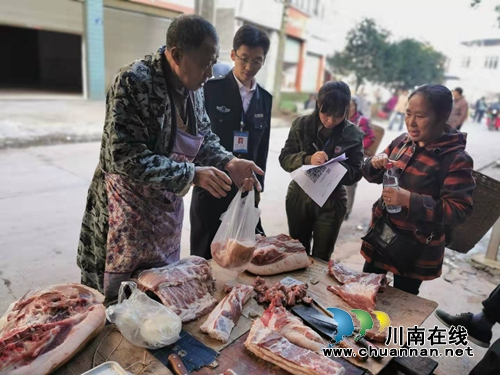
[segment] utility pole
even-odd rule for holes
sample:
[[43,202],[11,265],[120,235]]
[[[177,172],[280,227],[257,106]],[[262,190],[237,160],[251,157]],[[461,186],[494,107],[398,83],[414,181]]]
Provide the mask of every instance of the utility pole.
[[282,73],[283,72],[284,56],[286,40],[286,29],[288,18],[288,9],[290,6],[291,0],[281,0],[283,4],[283,9],[282,13],[280,30],[279,37],[279,41],[277,58],[275,72],[275,76],[273,96],[273,113],[277,114],[279,112],[279,108],[281,99]]
[[200,16],[201,16],[206,19],[215,26],[216,20],[216,0],[195,0],[195,13]]

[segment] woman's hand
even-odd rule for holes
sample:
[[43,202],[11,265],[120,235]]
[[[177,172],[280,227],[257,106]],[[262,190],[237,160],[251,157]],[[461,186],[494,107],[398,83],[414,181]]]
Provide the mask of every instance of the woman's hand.
[[390,187],[383,188],[382,197],[384,201],[387,206],[394,206],[409,207],[410,201],[411,192],[407,190],[400,188],[398,189]]
[[311,165],[319,165],[324,164],[327,160],[328,162],[328,155],[323,151],[318,151],[311,156]]
[[371,159],[371,164],[373,168],[378,169],[382,169],[386,167],[387,163],[392,162],[389,158],[387,154],[383,153],[376,155]]

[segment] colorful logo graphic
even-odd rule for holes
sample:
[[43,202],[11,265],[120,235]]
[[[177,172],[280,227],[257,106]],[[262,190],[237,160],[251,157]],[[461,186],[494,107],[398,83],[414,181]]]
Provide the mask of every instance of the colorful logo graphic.
[[[374,326],[373,316],[379,323],[379,332],[383,332],[392,323],[389,317],[385,312],[379,311],[373,311],[372,313],[359,309],[353,309],[351,311],[359,322],[360,325],[359,330],[359,335],[364,336],[367,330],[371,330]],[[327,308],[327,310],[333,314],[333,317],[338,324],[337,331],[333,339],[337,344],[346,337],[353,336],[355,329],[355,325],[350,313],[340,308]]]

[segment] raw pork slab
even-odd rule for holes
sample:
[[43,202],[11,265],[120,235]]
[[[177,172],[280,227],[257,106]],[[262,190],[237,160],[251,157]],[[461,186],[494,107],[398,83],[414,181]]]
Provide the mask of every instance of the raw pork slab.
[[232,330],[237,323],[241,314],[244,305],[250,297],[253,291],[253,287],[241,284],[237,284],[232,289],[229,294],[224,297],[217,306],[210,314],[205,322],[200,327],[201,331],[209,334],[213,338],[226,343],[229,339]]
[[159,297],[163,304],[179,315],[183,323],[194,320],[208,313],[218,302],[213,296],[215,292],[215,281],[213,277],[211,268],[207,260],[203,258],[195,256],[191,256],[182,259],[177,262],[163,267],[146,270],[140,273],[138,279],[138,284],[143,291],[150,291],[154,293]]
[[345,374],[345,368],[333,360],[324,356],[303,348],[292,343],[278,332],[272,330],[264,325],[261,319],[257,319],[253,324],[248,337],[245,343],[246,348],[263,360],[270,362],[291,373],[297,375],[338,375]]
[[267,310],[265,311],[260,319],[264,325],[274,331],[278,332],[286,338],[290,342],[301,347],[317,352],[328,346],[323,339],[313,330],[309,327],[304,325],[301,319],[293,315],[282,306],[275,305],[280,302],[276,298],[271,304]]
[[298,241],[284,234],[267,237],[257,236],[256,248],[251,261],[246,270],[257,275],[273,275],[308,267],[310,263],[304,246]]
[[21,375],[48,374],[66,362],[104,327],[106,318],[103,304],[104,296],[94,289],[78,284],[61,284],[29,292],[20,299],[12,304],[0,320],[0,374]]
[[345,284],[340,286],[335,285],[326,287],[328,290],[338,295],[353,307],[369,311],[375,310],[377,293],[384,290],[387,284],[386,276],[382,274],[362,273],[352,271],[337,262],[330,260],[328,264],[329,274],[334,277],[340,282]]

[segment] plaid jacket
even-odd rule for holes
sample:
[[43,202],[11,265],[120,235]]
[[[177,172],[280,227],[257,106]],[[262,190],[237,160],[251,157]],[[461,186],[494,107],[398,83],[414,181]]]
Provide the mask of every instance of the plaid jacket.
[[[466,141],[466,134],[447,127],[446,133],[437,140],[423,147],[419,147],[405,134],[395,139],[384,151],[392,160],[397,159],[395,163],[400,175],[399,186],[411,192],[410,205],[397,214],[390,214],[391,223],[425,245],[425,242],[434,233],[432,239],[425,248],[422,254],[416,261],[412,269],[407,276],[422,280],[432,280],[441,275],[445,244],[444,226],[453,226],[464,222],[472,213],[472,197],[475,187],[475,182],[472,176],[473,160],[465,151]],[[374,252],[372,247],[363,241],[361,253],[368,262],[374,261],[376,266],[397,274],[397,270],[392,266],[383,262]],[[363,169],[363,176],[370,182],[382,184],[384,170],[372,169],[370,157],[365,163]],[[448,153],[455,153],[441,186],[440,173],[444,157]],[[377,219],[382,216],[384,209],[381,198],[373,206],[371,227]]]

